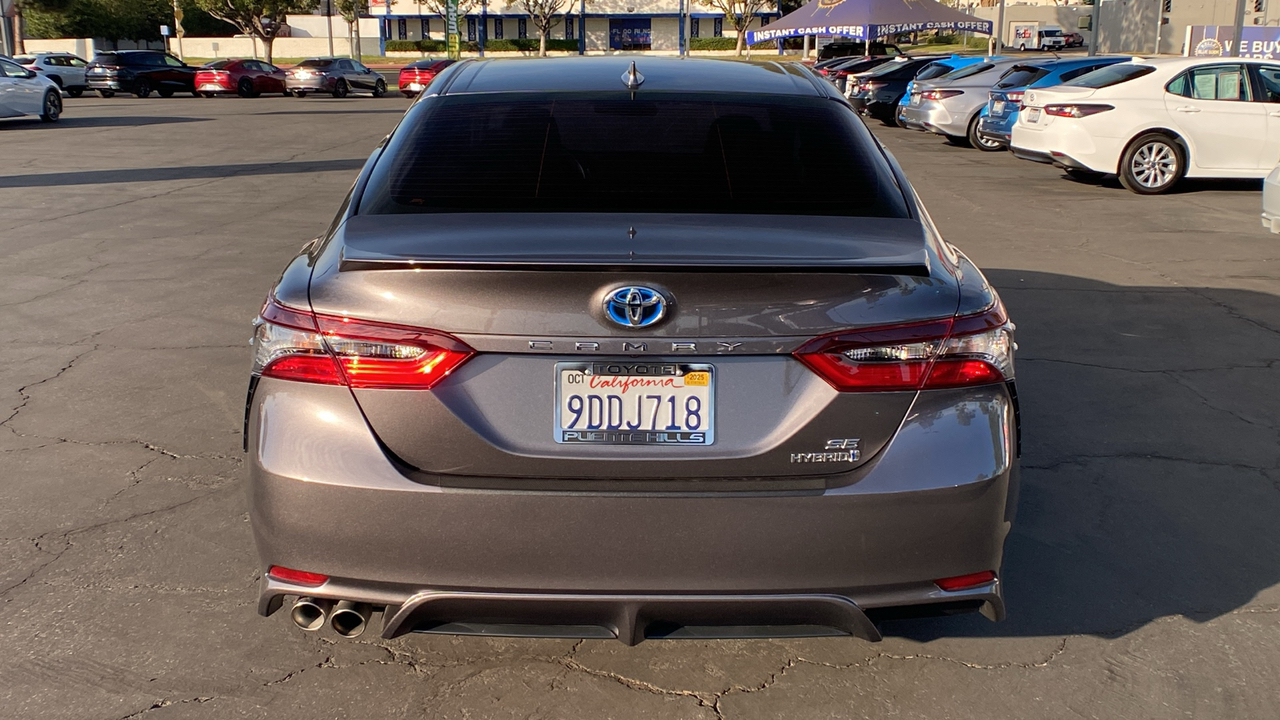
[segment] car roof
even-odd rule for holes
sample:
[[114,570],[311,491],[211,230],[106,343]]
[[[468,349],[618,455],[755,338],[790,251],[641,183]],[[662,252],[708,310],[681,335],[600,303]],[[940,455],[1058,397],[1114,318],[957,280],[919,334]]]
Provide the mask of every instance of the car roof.
[[550,92],[612,91],[625,89],[623,77],[633,65],[644,80],[636,92],[655,91],[693,92],[734,92],[824,97],[828,95],[820,90],[816,76],[798,63],[759,62],[700,58],[598,56],[537,59],[500,59],[466,60],[450,66],[449,82],[438,92],[448,94],[543,91]]
[[1221,56],[1200,56],[1198,57],[1162,57],[1154,58],[1132,57],[1129,61],[1139,64],[1155,67],[1159,69],[1176,70],[1203,65],[1230,64],[1242,62],[1250,64],[1271,63],[1276,61],[1256,58]]

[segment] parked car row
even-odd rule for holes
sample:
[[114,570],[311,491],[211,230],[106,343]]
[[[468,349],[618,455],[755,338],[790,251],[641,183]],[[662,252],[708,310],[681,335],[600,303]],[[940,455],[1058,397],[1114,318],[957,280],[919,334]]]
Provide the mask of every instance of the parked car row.
[[[247,98],[276,93],[301,97],[313,93],[323,93],[342,98],[352,92],[368,92],[377,98],[387,93],[387,82],[379,73],[352,59],[332,57],[310,58],[287,70],[256,59],[221,59],[196,68],[165,52],[142,50],[100,52],[91,63],[69,53],[37,53],[12,59],[27,70],[45,78],[72,97],[79,97],[88,89],[108,98],[118,93],[128,93],[144,99],[154,93],[166,98],[180,92],[205,97],[232,93]],[[400,71],[399,90],[408,97],[414,96],[429,84],[436,74],[454,61],[429,59],[409,64]]]
[[[1010,150],[1016,157],[1057,166],[1079,181],[1116,175],[1124,186],[1140,195],[1168,192],[1183,178],[1265,178],[1280,161],[1280,61],[1214,57],[1178,58],[1083,57],[1030,60],[1023,58],[900,58],[849,78],[850,102],[864,114],[911,129],[939,134],[953,144],[988,151]],[[1276,201],[1263,222],[1280,230],[1280,201]],[[1267,190],[1280,196],[1280,176],[1273,172]],[[917,75],[907,84],[900,81],[914,69]]]

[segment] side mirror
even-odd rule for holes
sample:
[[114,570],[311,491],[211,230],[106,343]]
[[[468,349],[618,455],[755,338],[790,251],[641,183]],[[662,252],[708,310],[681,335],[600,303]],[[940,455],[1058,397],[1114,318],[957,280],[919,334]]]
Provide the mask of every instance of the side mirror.
[[31,79],[36,78],[39,74],[32,70],[26,70],[26,78]]

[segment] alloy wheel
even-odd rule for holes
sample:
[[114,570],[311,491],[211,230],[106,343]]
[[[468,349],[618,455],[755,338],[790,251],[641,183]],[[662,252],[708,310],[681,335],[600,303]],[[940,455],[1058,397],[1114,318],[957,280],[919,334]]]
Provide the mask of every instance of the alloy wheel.
[[55,122],[59,119],[62,108],[62,103],[60,94],[52,92],[48,92],[45,97],[44,110],[40,117],[44,122]]
[[1153,141],[1140,146],[1131,158],[1131,175],[1143,187],[1153,189],[1170,184],[1177,178],[1178,168],[1178,159],[1176,153],[1168,144],[1158,141]]

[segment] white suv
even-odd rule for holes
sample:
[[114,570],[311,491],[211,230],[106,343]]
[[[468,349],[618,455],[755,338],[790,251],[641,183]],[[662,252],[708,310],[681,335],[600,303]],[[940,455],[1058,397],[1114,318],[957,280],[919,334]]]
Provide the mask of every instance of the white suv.
[[21,65],[51,80],[72,97],[79,97],[87,87],[85,75],[87,63],[84,59],[69,53],[50,52],[25,55],[13,58]]
[[1059,86],[1026,91],[1011,139],[1011,151],[1018,157],[1058,165],[1077,178],[1114,173],[1133,193],[1154,194],[1168,191],[1183,177],[1212,178],[1264,178],[1280,158],[1280,62],[1248,58],[1149,58],[1111,65]]

